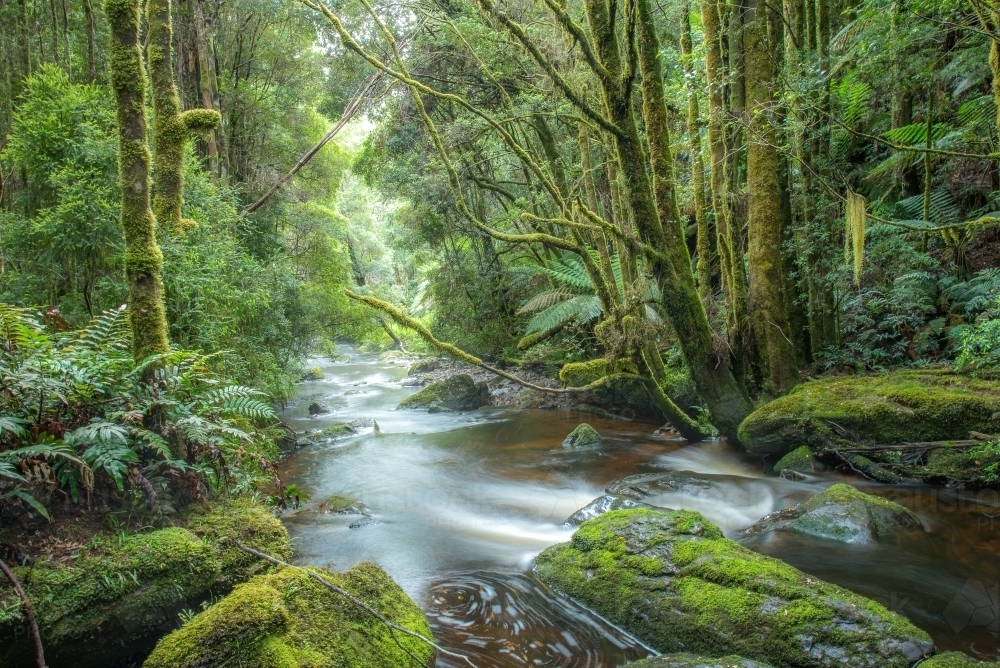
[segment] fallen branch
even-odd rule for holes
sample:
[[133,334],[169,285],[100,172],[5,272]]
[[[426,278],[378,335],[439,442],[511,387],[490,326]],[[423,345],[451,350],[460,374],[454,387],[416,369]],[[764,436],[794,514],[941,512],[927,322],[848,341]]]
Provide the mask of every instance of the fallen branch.
[[[340,587],[334,584],[317,574],[306,569],[302,569],[307,575],[328,589],[342,596],[377,619],[389,628],[395,642],[419,664],[419,659],[402,646],[394,635],[394,631],[413,637],[425,643],[435,649],[439,653],[462,660],[471,668],[478,668],[468,656],[445,649],[423,635],[394,623],[370,606]],[[292,568],[295,566],[247,546],[237,539],[234,539],[234,544],[243,551],[276,565]]]
[[906,443],[895,445],[876,445],[869,447],[845,448],[837,448],[826,451],[831,451],[853,453],[867,453],[882,451],[933,450],[943,448],[966,448],[984,444],[983,440],[953,440],[949,441],[919,442]]
[[344,110],[340,118],[333,128],[311,149],[299,159],[290,171],[283,176],[263,195],[243,212],[240,217],[243,218],[257,210],[301,169],[327,143],[349,122],[360,109],[367,97],[381,80],[383,75],[377,72],[367,81],[365,86]]
[[13,572],[4,561],[0,558],[0,569],[11,583],[22,603],[26,620],[33,643],[37,662],[38,668],[46,668],[44,653],[39,630],[35,619],[33,607],[23,588]]
[[549,388],[532,383],[495,367],[449,343],[438,340],[420,321],[407,315],[387,302],[368,296],[359,295],[349,290],[344,291],[349,298],[359,301],[385,313],[398,323],[415,331],[434,347],[459,359],[507,379],[527,388],[542,392],[554,394],[569,394],[586,392],[616,380],[636,380],[644,383],[645,377],[636,374],[620,373],[607,375],[589,384],[571,388]]

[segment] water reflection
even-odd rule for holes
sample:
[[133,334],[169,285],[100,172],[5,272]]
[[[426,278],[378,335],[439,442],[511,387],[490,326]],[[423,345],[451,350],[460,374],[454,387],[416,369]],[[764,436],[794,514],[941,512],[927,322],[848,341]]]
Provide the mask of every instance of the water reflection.
[[[297,544],[299,562],[346,568],[360,561],[373,561],[384,567],[424,608],[443,644],[477,656],[480,666],[616,666],[645,653],[639,645],[590,613],[553,594],[525,573],[537,552],[571,535],[561,524],[569,515],[602,494],[607,483],[624,476],[670,470],[690,472],[697,483],[660,491],[642,500],[662,507],[698,509],[733,538],[766,513],[796,504],[844,477],[828,473],[799,483],[772,477],[763,461],[721,443],[684,444],[651,436],[656,425],[603,420],[563,411],[520,411],[487,409],[461,414],[394,411],[394,407],[417,389],[399,385],[408,367],[354,354],[351,363],[318,362],[327,378],[302,384],[299,398],[290,403],[282,417],[299,431],[318,429],[337,421],[373,417],[382,431],[298,451],[281,465],[283,479],[297,481],[313,498],[306,507],[284,518]],[[993,491],[971,494],[947,490],[867,484],[852,477],[850,483],[905,504],[919,515],[929,532],[904,544],[846,545],[801,536],[763,535],[747,541],[748,547],[781,558],[809,573],[876,599],[931,633],[940,649],[959,649],[987,659],[996,656],[996,626],[982,620],[1000,617],[999,602],[989,595],[1000,576],[1000,500]],[[319,503],[335,493],[365,503],[382,524],[349,529],[356,517],[317,512]],[[562,449],[561,440],[581,421],[590,422],[607,441],[602,448],[573,451]],[[306,407],[314,401],[328,406],[332,412],[311,418]]]

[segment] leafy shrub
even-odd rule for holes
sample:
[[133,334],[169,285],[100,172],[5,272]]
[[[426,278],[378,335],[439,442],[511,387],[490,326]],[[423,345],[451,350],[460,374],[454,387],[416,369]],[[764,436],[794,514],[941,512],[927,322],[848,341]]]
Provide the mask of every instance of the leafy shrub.
[[230,382],[211,370],[216,357],[178,349],[135,364],[130,355],[124,307],[105,312],[80,331],[50,332],[35,313],[0,303],[0,504],[19,499],[47,517],[48,512],[32,492],[61,489],[75,502],[82,503],[81,492],[91,506],[94,491],[115,500],[142,500],[152,515],[173,512],[178,504],[201,500],[213,490],[247,491],[271,472],[270,461],[276,453],[271,428],[277,423],[274,410],[259,391]]

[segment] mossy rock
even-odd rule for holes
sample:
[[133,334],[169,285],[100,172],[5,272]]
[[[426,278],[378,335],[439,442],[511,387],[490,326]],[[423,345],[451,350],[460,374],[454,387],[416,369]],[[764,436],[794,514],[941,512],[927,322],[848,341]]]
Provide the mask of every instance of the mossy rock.
[[800,473],[811,473],[824,469],[823,465],[816,460],[810,447],[808,446],[800,446],[778,460],[774,466],[774,470],[782,475],[789,471]]
[[578,526],[584,522],[612,510],[616,510],[636,508],[649,508],[653,506],[626,497],[613,495],[604,495],[596,499],[574,513],[564,522],[564,526]]
[[603,445],[604,441],[597,431],[593,427],[587,423],[581,423],[566,437],[562,443],[563,448],[578,448],[593,447]]
[[291,559],[293,551],[288,533],[285,527],[267,508],[244,497],[214,503],[209,513],[201,514],[188,513],[186,528],[213,546],[215,556],[220,566],[220,575],[215,586],[231,587],[269,569],[267,564],[240,549],[234,545],[232,539],[236,538],[248,546],[286,561]]
[[960,652],[950,652],[936,655],[919,664],[919,668],[1000,668],[1000,662],[985,662],[976,660]]
[[228,596],[161,640],[143,665],[147,668],[193,668],[203,666],[230,666],[234,668],[296,668],[300,666],[322,666],[352,668],[395,668],[412,664],[409,652],[424,665],[433,657],[433,649],[417,639],[397,632],[394,639],[385,625],[344,598],[321,585],[307,574],[313,572],[359,598],[396,624],[430,638],[431,632],[423,614],[413,601],[376,564],[362,563],[341,574],[322,569],[285,568],[272,574],[259,576],[239,586]]
[[461,411],[477,409],[489,403],[489,390],[486,382],[476,383],[468,374],[459,374],[428,386],[406,399],[398,405],[397,409],[425,409]]
[[321,512],[333,514],[343,514],[370,515],[371,512],[366,505],[349,498],[337,495],[330,497],[320,504],[319,509]]
[[440,361],[436,359],[427,359],[418,361],[409,367],[408,374],[409,376],[413,376],[425,374],[437,370],[440,366]]
[[849,485],[838,483],[793,508],[778,511],[767,516],[746,531],[748,536],[774,531],[784,531],[797,533],[849,543],[871,543],[899,536],[903,533],[922,530],[922,523],[912,512],[900,505],[882,498],[864,493]]
[[536,558],[536,571],[543,581],[611,620],[660,652],[692,652],[712,656],[737,655],[779,667],[907,668],[934,649],[932,640],[903,617],[870,600],[808,576],[786,563],[754,552],[724,537],[720,530],[697,512],[636,509],[611,511],[582,524],[569,542],[548,548]]
[[325,379],[325,375],[320,367],[312,367],[306,370],[305,370],[300,379],[300,381],[317,381]]
[[[288,559],[291,551],[287,531],[266,509],[245,498],[215,505],[208,514],[189,517],[187,528],[173,527],[122,537],[109,536],[85,549],[71,566],[41,562],[32,567],[14,568],[33,603],[48,661],[53,665],[108,666],[175,626],[178,611],[208,597],[209,592],[226,588],[264,570],[266,566],[234,547],[227,539],[235,537],[251,546]],[[15,594],[4,580],[0,593],[0,666],[26,665],[32,649],[23,639],[24,620]]]
[[770,666],[734,655],[717,658],[711,658],[686,653],[678,654],[663,655],[642,660],[628,664],[632,668],[771,668]]
[[944,370],[908,370],[874,376],[835,377],[801,384],[785,396],[763,405],[746,418],[739,428],[739,438],[748,450],[756,454],[784,455],[800,445],[808,445],[815,450],[870,445],[966,439],[974,431],[990,434],[1000,432],[1000,382],[973,378]]

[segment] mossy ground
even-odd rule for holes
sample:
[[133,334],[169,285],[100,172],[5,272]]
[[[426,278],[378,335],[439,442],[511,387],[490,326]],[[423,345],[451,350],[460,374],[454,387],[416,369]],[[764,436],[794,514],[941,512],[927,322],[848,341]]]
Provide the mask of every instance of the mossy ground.
[[1000,662],[981,662],[959,652],[949,652],[933,656],[919,664],[920,668],[1000,668]]
[[[308,576],[305,569],[290,567],[271,574],[257,577],[237,587],[230,596],[198,615],[179,630],[162,639],[144,664],[145,668],[190,668],[207,665],[240,668],[296,668],[302,666],[321,668],[395,668],[412,664],[410,658],[391,636],[388,628],[344,598],[327,589]],[[422,612],[378,566],[363,562],[342,574],[320,569],[311,570],[363,600],[393,622],[430,638],[431,633]],[[398,642],[424,663],[431,659],[432,649],[416,639],[397,633]]]
[[[108,665],[112,658],[156,631],[173,626],[178,610],[208,596],[211,591],[224,590],[262,570],[259,561],[251,558],[227,541],[236,536],[247,544],[276,555],[290,556],[289,538],[283,526],[265,508],[245,498],[217,503],[208,513],[181,518],[176,526],[145,533],[96,535],[70,564],[42,562],[14,569],[35,608],[36,616],[49,659],[57,666],[59,657],[74,656],[75,665]],[[15,665],[31,648],[12,640],[22,635],[24,619],[12,589],[4,582],[0,589],[0,648],[0,665]]]
[[582,524],[570,542],[544,550],[536,560],[536,571],[544,581],[604,615],[661,652],[697,652],[712,656],[735,654],[780,666],[807,666],[907,667],[933,647],[928,636],[904,619],[876,603],[834,585],[816,580],[782,562],[753,552],[723,537],[719,529],[694,511],[614,510]]

